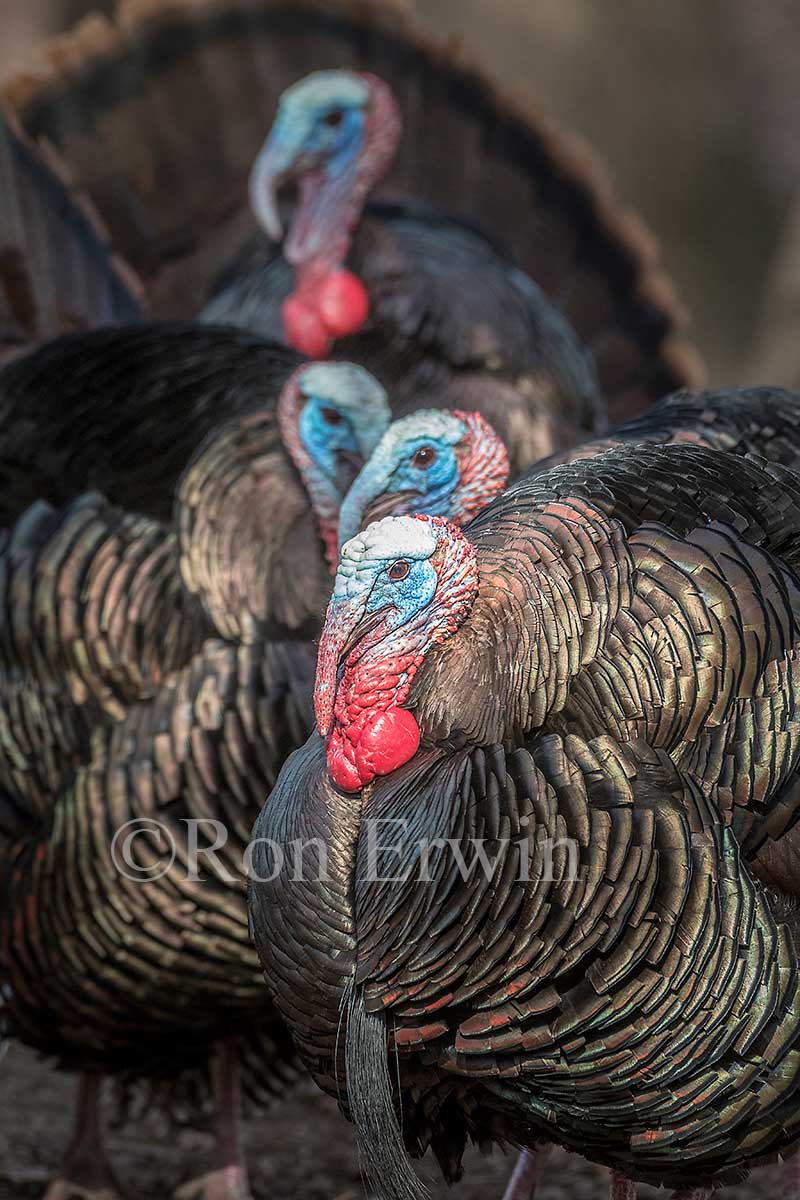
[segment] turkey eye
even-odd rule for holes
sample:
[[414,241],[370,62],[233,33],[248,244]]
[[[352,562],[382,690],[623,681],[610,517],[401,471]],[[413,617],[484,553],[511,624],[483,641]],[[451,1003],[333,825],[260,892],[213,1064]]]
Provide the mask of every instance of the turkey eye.
[[414,454],[412,460],[413,465],[422,469],[426,469],[432,465],[436,459],[436,450],[430,446],[422,446]]
[[402,580],[409,574],[410,568],[410,564],[405,560],[398,560],[389,567],[387,572],[389,579],[393,582],[397,582]]
[[341,124],[344,115],[342,109],[334,109],[325,114],[324,123],[331,128],[336,128]]
[[326,424],[333,426],[339,425],[342,421],[342,414],[335,409],[330,407],[322,407],[320,410],[321,415]]

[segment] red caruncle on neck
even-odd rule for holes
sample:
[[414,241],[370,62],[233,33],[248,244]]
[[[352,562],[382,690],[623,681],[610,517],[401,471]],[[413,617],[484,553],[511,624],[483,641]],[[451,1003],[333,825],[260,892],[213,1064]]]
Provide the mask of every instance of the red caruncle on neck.
[[298,285],[282,305],[282,313],[287,342],[295,349],[311,358],[323,358],[330,354],[334,340],[359,332],[369,315],[369,298],[365,286],[356,275],[344,269],[337,269],[328,273],[308,268],[299,272]]
[[358,791],[378,775],[388,774],[411,759],[420,745],[420,730],[412,713],[400,707],[407,696],[412,680],[423,659],[422,652],[410,650],[359,661],[346,667],[337,695],[334,710],[334,727],[328,740],[327,753],[329,772],[334,783],[344,791]]

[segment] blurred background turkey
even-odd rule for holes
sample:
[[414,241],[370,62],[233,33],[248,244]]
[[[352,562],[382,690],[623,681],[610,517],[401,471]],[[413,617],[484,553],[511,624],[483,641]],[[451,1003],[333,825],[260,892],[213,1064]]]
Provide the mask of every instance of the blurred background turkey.
[[[439,35],[463,34],[502,83],[518,89],[563,126],[586,137],[610,167],[620,195],[638,209],[658,235],[664,263],[692,312],[691,337],[701,347],[712,383],[754,382],[795,385],[800,381],[800,358],[793,335],[793,304],[800,308],[800,218],[794,214],[794,189],[800,185],[800,162],[794,130],[796,64],[800,66],[800,35],[787,0],[775,0],[764,13],[742,0],[717,0],[699,10],[684,0],[661,13],[624,0],[602,9],[588,0],[538,0],[532,5],[513,0],[434,0],[416,8],[421,25]],[[308,1089],[270,1113],[268,1147],[259,1124],[248,1128],[256,1196],[354,1199],[360,1194],[359,1171],[350,1135],[324,1097]],[[67,1132],[68,1081],[13,1048],[7,1061],[0,1096],[0,1198],[38,1196],[57,1165]],[[191,1129],[168,1141],[157,1119],[146,1116],[111,1139],[116,1169],[135,1180],[138,1195],[160,1195],[164,1180],[175,1182],[182,1159],[205,1151],[206,1145]],[[64,29],[91,9],[109,12],[111,4],[30,0],[25,5],[3,6],[0,69],[6,75],[23,65],[35,40]],[[599,1196],[606,1184],[601,1170],[573,1158],[567,1172],[551,1164],[540,1195]],[[485,1162],[471,1161],[459,1194],[466,1200],[500,1194],[511,1164],[497,1157]],[[117,283],[109,284],[99,309],[108,317],[129,321],[140,297],[124,263],[119,262]],[[768,1170],[725,1194],[756,1197],[775,1194],[777,1175]],[[166,259],[180,247],[155,246]],[[100,303],[91,280],[86,295]],[[434,1182],[433,1196],[446,1193]]]
[[[590,0],[421,0],[412,6],[421,25],[443,36],[462,36],[480,51],[482,59],[508,85],[539,102],[559,122],[587,139],[608,165],[621,195],[638,209],[658,236],[671,273],[691,311],[694,339],[702,346],[712,383],[765,383],[797,386],[800,381],[800,358],[792,332],[800,302],[800,153],[796,133],[800,104],[796,84],[800,63],[800,28],[792,0],[755,5],[746,0],[713,0],[701,6],[682,0],[662,9],[624,0],[601,6]],[[114,0],[8,0],[1,7],[0,71],[6,75],[26,61],[36,39],[65,29],[89,11],[111,12]]]

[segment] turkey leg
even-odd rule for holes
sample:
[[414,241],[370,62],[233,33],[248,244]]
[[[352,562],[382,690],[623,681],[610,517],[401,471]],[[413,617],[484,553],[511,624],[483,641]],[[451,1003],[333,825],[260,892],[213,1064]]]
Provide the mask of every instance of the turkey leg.
[[782,1200],[800,1200],[800,1153],[796,1153],[783,1164],[783,1170]]
[[612,1171],[610,1182],[610,1200],[636,1200],[637,1196],[637,1191],[636,1184],[618,1171]]
[[[610,1194],[611,1200],[636,1200],[637,1194],[636,1184],[618,1171],[613,1171],[611,1175]],[[711,1194],[711,1189],[686,1187],[674,1192],[670,1200],[708,1200]]]
[[541,1178],[542,1170],[551,1151],[552,1146],[548,1143],[541,1143],[533,1149],[525,1149],[520,1152],[509,1182],[503,1196],[503,1200],[533,1200]]
[[238,1048],[234,1039],[224,1039],[217,1043],[212,1066],[212,1075],[215,1103],[215,1156],[218,1165],[210,1172],[179,1186],[174,1195],[174,1200],[252,1200],[242,1147],[240,1126],[241,1114],[240,1068]]
[[121,1200],[121,1195],[106,1156],[100,1105],[102,1075],[85,1073],[79,1076],[73,1135],[64,1157],[58,1177],[50,1184],[45,1195],[45,1200]]

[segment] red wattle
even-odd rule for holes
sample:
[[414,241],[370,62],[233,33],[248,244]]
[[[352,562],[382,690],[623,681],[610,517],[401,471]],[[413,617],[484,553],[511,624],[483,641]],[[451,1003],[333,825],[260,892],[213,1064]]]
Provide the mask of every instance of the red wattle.
[[348,730],[334,729],[327,743],[327,758],[329,774],[332,780],[341,790],[349,792],[359,791],[377,776],[387,775],[410,760],[420,745],[420,731],[416,720],[408,710],[392,707],[371,714],[366,718],[354,744],[349,741]]
[[418,749],[420,742],[420,729],[414,717],[407,709],[392,707],[386,710],[374,712],[366,720],[356,746],[356,762],[362,778],[388,774],[411,759]]
[[358,276],[347,270],[339,270],[325,277],[320,286],[316,298],[316,307],[323,322],[330,334],[335,338],[355,333],[362,327],[369,313],[369,297],[364,285]]
[[282,304],[282,316],[287,340],[290,346],[311,359],[327,358],[332,348],[332,338],[322,318],[316,310],[292,293]]
[[358,792],[364,785],[356,767],[346,755],[345,750],[345,744],[340,731],[335,729],[328,740],[326,751],[329,775],[333,783],[344,792]]

